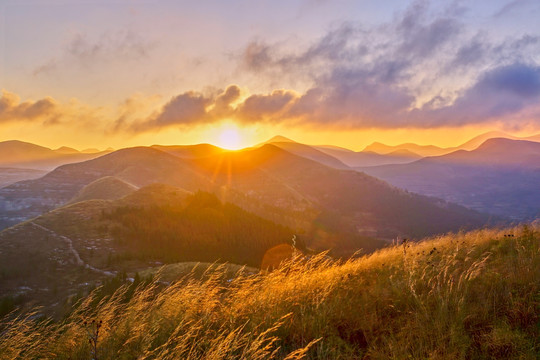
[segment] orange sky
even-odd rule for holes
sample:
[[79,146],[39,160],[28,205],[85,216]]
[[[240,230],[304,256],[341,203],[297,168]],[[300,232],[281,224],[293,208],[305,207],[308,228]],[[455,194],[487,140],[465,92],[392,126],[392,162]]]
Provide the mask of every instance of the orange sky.
[[282,4],[267,0],[247,4],[241,0],[196,2],[164,0],[99,2],[42,0],[0,1],[0,129],[0,141],[16,139],[50,147],[99,148],[160,144],[189,144],[206,142],[220,145],[223,131],[237,131],[239,146],[250,146],[279,134],[307,144],[329,144],[359,150],[375,141],[393,145],[406,142],[453,147],[487,131],[500,130],[520,137],[540,133],[540,61],[538,57],[540,2],[483,0],[461,4],[435,0],[421,2],[392,0],[381,2],[292,0]]

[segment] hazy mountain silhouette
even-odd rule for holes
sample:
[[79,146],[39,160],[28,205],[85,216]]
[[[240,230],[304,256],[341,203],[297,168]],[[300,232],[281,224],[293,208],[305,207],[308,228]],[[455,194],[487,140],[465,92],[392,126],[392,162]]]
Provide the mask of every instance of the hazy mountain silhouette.
[[302,144],[282,136],[276,136],[258,146],[272,144],[281,148],[293,154],[307,158],[337,169],[347,169],[351,167],[364,166],[372,166],[388,164],[395,164],[411,162],[422,157],[407,150],[399,150],[383,155],[371,151],[363,152],[356,152],[348,149],[335,146],[323,145],[310,145]]
[[348,166],[350,167],[369,166],[374,166],[390,164],[399,164],[412,162],[422,157],[421,156],[405,149],[391,151],[387,154],[381,154],[371,151],[362,151],[358,152],[350,151],[344,151],[340,149],[325,147],[316,147],[320,150],[340,160]]
[[338,169],[348,169],[349,167],[344,163],[337,158],[314,147],[307,145],[291,141],[275,141],[276,140],[283,140],[282,137],[275,137],[270,140],[275,140],[273,141],[268,141],[267,144],[272,144],[291,153],[305,158],[310,159],[325,165]]
[[2,156],[0,159],[0,167],[23,168],[46,170],[50,170],[56,167],[64,164],[73,163],[95,158],[105,154],[108,152],[82,153],[74,149],[63,147],[56,150],[52,150],[48,148],[25,142],[14,140],[0,142],[0,153]]
[[204,157],[219,154],[229,150],[225,150],[213,145],[209,144],[198,144],[194,145],[153,145],[150,147],[183,158],[193,158]]
[[514,140],[524,140],[540,142],[540,134],[535,135],[523,138],[515,136],[499,131],[493,131],[479,135],[464,143],[458,146],[453,147],[443,148],[431,145],[419,145],[412,143],[406,143],[393,146],[387,145],[377,142],[375,142],[365,148],[363,151],[370,151],[382,154],[388,154],[393,151],[398,150],[408,150],[423,157],[430,156],[439,156],[451,153],[457,150],[474,150],[487,140],[495,138],[504,138]]
[[531,141],[494,138],[486,141],[476,149],[471,151],[461,150],[442,156],[425,158],[409,164],[399,165],[391,165],[358,169],[385,180],[396,186],[427,195],[440,197],[481,211],[522,220],[537,217],[540,213],[540,195],[538,184],[540,184],[540,143]]
[[451,204],[442,203],[438,200],[404,192],[370,176],[349,170],[334,169],[311,160],[296,156],[274,145],[268,144],[259,148],[240,152],[228,153],[220,157],[211,157],[192,161],[201,171],[212,177],[215,186],[230,186],[244,193],[249,194],[260,202],[287,209],[295,209],[301,212],[314,208],[319,211],[314,221],[318,226],[366,236],[391,237],[397,234],[406,234],[416,236],[437,232],[436,228],[448,231],[456,226],[474,226],[484,222],[488,219],[482,215]]
[[[87,185],[94,181],[107,176],[112,176],[138,187],[156,183],[170,184],[190,191],[202,190],[214,192],[224,200],[231,201],[261,215],[280,213],[285,217],[296,217],[299,223],[304,222],[303,230],[311,233],[321,247],[333,247],[344,238],[349,239],[348,247],[353,248],[366,239],[361,237],[377,237],[390,238],[397,235],[420,236],[467,227],[481,226],[487,220],[485,216],[439,200],[406,193],[372,177],[350,170],[338,170],[290,153],[274,145],[265,145],[259,148],[233,152],[224,152],[210,156],[188,159],[183,159],[156,149],[143,147],[123,149],[93,160],[61,166],[40,179],[20,182],[0,190],[2,221],[12,224],[37,215],[66,203]],[[347,234],[341,237],[337,233]]]
[[192,171],[181,159],[172,155],[155,149],[143,147],[136,147],[119,150],[95,159],[73,164],[62,165],[41,178],[34,180],[22,181],[0,189],[0,223],[6,226],[36,216],[66,203],[75,196],[85,186],[98,179],[108,176],[112,176],[138,187],[157,182],[176,185],[182,187],[191,188],[204,187],[208,180]]

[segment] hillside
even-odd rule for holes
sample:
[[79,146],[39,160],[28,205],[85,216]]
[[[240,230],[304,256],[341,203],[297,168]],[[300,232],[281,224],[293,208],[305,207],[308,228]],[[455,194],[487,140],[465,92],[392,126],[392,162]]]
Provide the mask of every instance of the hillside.
[[104,280],[124,271],[134,272],[147,270],[157,264],[185,262],[223,262],[260,267],[267,251],[276,246],[290,243],[294,234],[292,230],[272,223],[229,203],[222,203],[212,194],[199,192],[191,194],[177,188],[161,184],[155,184],[136,191],[121,199],[113,201],[99,200],[82,201],[58,209],[0,232],[0,300],[4,296],[20,297],[20,301],[28,306],[33,303],[45,306],[47,313],[60,314],[65,311],[62,307],[68,297],[101,284]]
[[189,189],[204,188],[209,181],[195,173],[178,157],[150,148],[138,147],[119,150],[92,160],[61,166],[39,179],[20,182],[11,185],[0,190],[0,224],[12,225],[36,216],[65,204],[75,196],[85,186],[98,179],[108,176],[113,176],[134,186],[141,187],[155,182],[175,185]]
[[391,165],[357,169],[384,180],[398,187],[429,196],[434,196],[472,208],[479,211],[521,220],[536,218],[540,213],[540,195],[537,190],[540,179],[540,143],[529,141],[497,138],[488,140],[476,149],[471,151],[459,150],[443,156],[425,158],[409,164],[399,165]]
[[81,189],[68,203],[73,203],[88,200],[98,199],[107,200],[114,200],[119,199],[135,191],[138,188],[124,181],[113,176],[106,176],[92,182]]
[[293,154],[315,161],[327,166],[338,169],[350,169],[347,165],[337,158],[331,155],[324,151],[321,151],[311,146],[291,141],[269,141],[267,143],[278,147]]
[[[400,235],[408,237],[419,237],[454,230],[461,227],[472,227],[484,225],[488,219],[481,214],[439,200],[408,193],[390,186],[386,183],[370,176],[355,171],[334,169],[310,160],[293,155],[273,145],[265,145],[260,148],[227,154],[223,156],[192,160],[198,171],[211,176],[215,187],[227,186],[249,195],[254,200],[283,209],[294,209],[302,214],[311,209],[317,210],[307,231],[318,245],[314,246],[321,249],[331,248],[344,237],[352,240],[346,247],[353,248],[366,247],[353,244],[363,236],[383,238],[390,238]],[[335,232],[350,236],[334,237]],[[353,233],[358,238],[352,241]]]
[[181,158],[196,158],[210,156],[219,154],[223,152],[227,151],[213,145],[209,144],[197,144],[195,145],[152,145],[151,148],[165,152],[177,156]]
[[487,223],[487,217],[452,204],[404,192],[370,176],[350,170],[338,170],[290,153],[276,146],[268,144],[258,148],[234,152],[225,152],[210,156],[185,159],[151,148],[140,147],[120,150],[93,160],[59,167],[40,179],[16,183],[0,190],[0,219],[9,224],[14,224],[65,204],[87,185],[96,180],[106,176],[112,176],[138,187],[156,183],[169,184],[191,192],[201,190],[215,193],[223,202],[230,202],[258,215],[293,228],[297,232],[305,233],[314,240],[313,246],[318,249],[339,248],[347,253],[361,248],[373,250],[379,246],[373,238],[390,239],[398,235],[417,238],[436,233],[481,226]]
[[89,358],[91,350],[88,340],[97,323],[101,324],[96,346],[98,358],[133,358],[186,359],[216,358],[262,359],[536,359],[540,353],[539,331],[540,289],[540,227],[529,227],[478,231],[445,236],[406,246],[400,245],[344,262],[330,260],[323,256],[307,259],[298,258],[276,271],[254,275],[240,271],[230,280],[224,269],[217,268],[201,280],[183,276],[169,286],[141,284],[136,290],[129,284],[119,289],[116,295],[98,303],[90,295],[66,321],[55,323],[32,320],[33,316],[3,322],[4,333],[0,340],[0,352],[6,359],[39,358]]

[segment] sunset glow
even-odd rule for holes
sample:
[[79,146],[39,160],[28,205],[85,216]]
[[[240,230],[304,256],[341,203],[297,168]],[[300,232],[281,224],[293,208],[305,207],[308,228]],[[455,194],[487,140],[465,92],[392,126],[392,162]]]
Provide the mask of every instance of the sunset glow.
[[540,352],[538,324],[540,249],[540,0],[286,0],[204,0],[0,0],[0,359],[302,359],[534,359]]
[[237,150],[242,147],[241,138],[240,134],[236,128],[227,128],[222,131],[219,137],[219,141],[217,145],[225,149],[232,150]]
[[[373,142],[389,143],[422,142],[440,146],[456,146],[472,137],[488,131],[502,131],[522,137],[540,132],[539,121],[540,67],[537,56],[539,3],[532,1],[481,0],[460,5],[437,0],[422,1],[370,3],[291,0],[286,11],[267,0],[257,5],[212,1],[210,5],[171,1],[60,2],[49,0],[0,1],[0,13],[6,21],[0,22],[0,88],[0,140],[19,139],[50,147],[101,148],[176,142],[189,143],[209,142],[228,147],[249,146],[278,134],[310,144],[331,144],[359,150]],[[207,129],[219,127],[225,119],[243,130],[222,137]],[[246,127],[252,129],[250,136],[244,136]]]

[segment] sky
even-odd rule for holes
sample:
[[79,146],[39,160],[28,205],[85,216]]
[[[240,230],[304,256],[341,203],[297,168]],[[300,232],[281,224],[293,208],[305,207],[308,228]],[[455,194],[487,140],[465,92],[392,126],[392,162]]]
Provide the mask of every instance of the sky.
[[484,131],[499,130],[522,136],[540,133],[540,15],[539,0],[419,1],[282,0],[203,0],[197,1],[143,0],[0,0],[0,141],[16,139],[51,147],[100,148],[158,144],[220,143],[224,134],[234,134],[240,146],[249,146],[279,134],[304,143],[338,145],[358,150],[375,141],[393,144],[408,142],[446,146],[457,145]]

